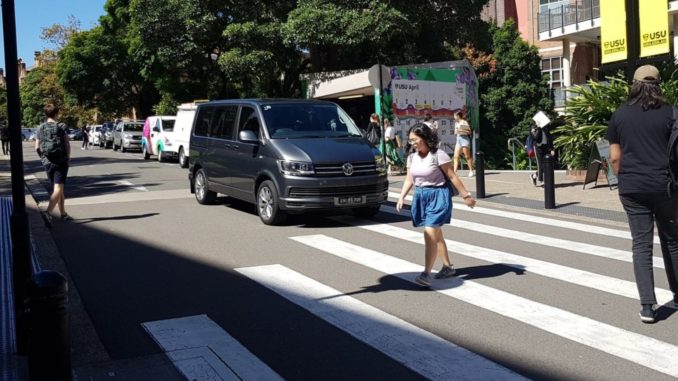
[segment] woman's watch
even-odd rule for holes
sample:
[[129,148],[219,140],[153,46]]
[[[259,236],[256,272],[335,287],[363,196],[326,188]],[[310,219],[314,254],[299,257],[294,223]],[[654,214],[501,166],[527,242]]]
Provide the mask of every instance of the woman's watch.
[[469,198],[473,196],[472,195],[470,192],[468,193],[464,196],[463,195],[462,199],[464,199],[464,200]]

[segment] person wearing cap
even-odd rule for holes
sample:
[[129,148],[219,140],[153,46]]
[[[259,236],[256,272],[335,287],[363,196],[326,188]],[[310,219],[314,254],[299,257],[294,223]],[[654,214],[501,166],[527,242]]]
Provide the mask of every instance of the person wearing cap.
[[672,107],[663,96],[659,85],[660,75],[656,67],[649,65],[639,67],[635,72],[627,101],[615,111],[609,122],[606,138],[610,143],[610,163],[618,178],[618,193],[628,218],[632,239],[633,268],[641,305],[640,318],[643,323],[655,323],[656,317],[654,306],[657,302],[654,289],[653,264],[653,247],[654,223],[657,225],[665,269],[673,296],[674,307],[678,307],[678,196],[669,194],[667,190],[668,178],[668,161],[666,153],[672,123]]

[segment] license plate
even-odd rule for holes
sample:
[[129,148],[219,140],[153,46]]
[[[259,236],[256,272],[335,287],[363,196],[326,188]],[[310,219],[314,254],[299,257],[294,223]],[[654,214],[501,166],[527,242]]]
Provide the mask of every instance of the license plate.
[[339,206],[356,205],[364,204],[366,201],[366,196],[345,196],[343,197],[335,197],[334,200],[335,205]]

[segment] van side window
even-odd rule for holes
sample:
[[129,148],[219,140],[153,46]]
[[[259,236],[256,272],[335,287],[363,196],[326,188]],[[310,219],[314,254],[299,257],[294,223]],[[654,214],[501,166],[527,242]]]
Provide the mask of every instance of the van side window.
[[237,105],[230,105],[228,106],[224,106],[216,109],[209,136],[225,139],[233,139],[233,135],[237,110]]
[[214,113],[214,108],[204,107],[206,108],[201,108],[196,118],[195,123],[195,129],[194,134],[198,136],[208,136],[208,132],[210,127],[210,122]]
[[255,112],[254,108],[247,106],[242,106],[239,123],[239,128],[238,132],[242,131],[247,130],[253,131],[257,137],[261,137],[260,130],[260,124]]

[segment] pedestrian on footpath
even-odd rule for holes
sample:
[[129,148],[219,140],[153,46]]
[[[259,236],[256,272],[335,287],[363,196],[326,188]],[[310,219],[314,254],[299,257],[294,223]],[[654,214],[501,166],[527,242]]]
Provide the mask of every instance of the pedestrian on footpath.
[[9,127],[6,125],[0,125],[0,139],[2,147],[2,154],[6,156],[9,155],[9,143],[10,139],[9,134]]
[[443,264],[441,270],[435,275],[435,279],[449,278],[457,272],[451,262],[441,227],[451,222],[452,208],[452,190],[448,182],[458,190],[466,205],[472,208],[476,205],[476,201],[464,186],[453,170],[449,155],[442,150],[438,150],[439,139],[437,134],[429,127],[422,123],[416,123],[408,133],[408,139],[414,150],[407,158],[407,174],[396,208],[398,212],[402,209],[405,197],[414,185],[415,189],[410,209],[414,227],[424,227],[425,249],[425,270],[414,280],[417,284],[428,287],[431,283],[431,271],[435,263],[436,257],[440,258]]
[[460,164],[460,155],[463,154],[469,168],[468,177],[474,177],[474,170],[473,157],[471,153],[471,144],[473,131],[468,121],[464,118],[464,114],[458,110],[454,115],[455,125],[454,131],[456,136],[456,143],[454,151],[454,172],[456,173]]
[[394,168],[397,168],[399,173],[404,165],[403,159],[398,151],[400,147],[398,140],[396,136],[395,129],[390,123],[389,119],[385,118],[383,122],[385,130],[384,134],[385,146],[385,151],[388,163],[388,168],[387,173],[391,174],[395,173]]
[[35,147],[37,153],[40,157],[46,171],[47,177],[53,189],[46,211],[42,213],[43,218],[47,227],[52,227],[52,213],[55,207],[58,206],[62,221],[68,221],[73,219],[66,213],[65,206],[64,188],[69,168],[69,163],[71,155],[71,148],[67,132],[66,124],[57,122],[57,118],[59,110],[55,105],[49,104],[44,107],[44,112],[47,120],[39,126],[36,136]]
[[606,136],[610,144],[610,163],[618,178],[618,191],[621,202],[627,214],[632,237],[633,268],[641,303],[640,320],[645,323],[654,323],[656,318],[654,306],[657,302],[654,289],[653,266],[653,244],[654,222],[657,224],[663,258],[669,285],[672,292],[674,305],[678,304],[678,195],[668,193],[667,186],[669,181],[668,162],[666,154],[672,122],[672,108],[663,96],[659,85],[660,79],[658,70],[654,66],[646,65],[638,68],[635,72],[631,89],[627,101],[615,111],[610,120]]
[[554,157],[555,153],[553,143],[553,138],[546,126],[540,126],[535,123],[532,127],[529,133],[530,133],[533,147],[537,163],[537,171],[529,176],[534,186],[543,186],[544,176],[544,170],[543,165],[544,157],[548,154]]
[[82,127],[82,136],[83,142],[82,140],[82,145],[81,149],[83,150],[87,150],[89,145],[89,136],[88,129],[85,125],[85,127]]

